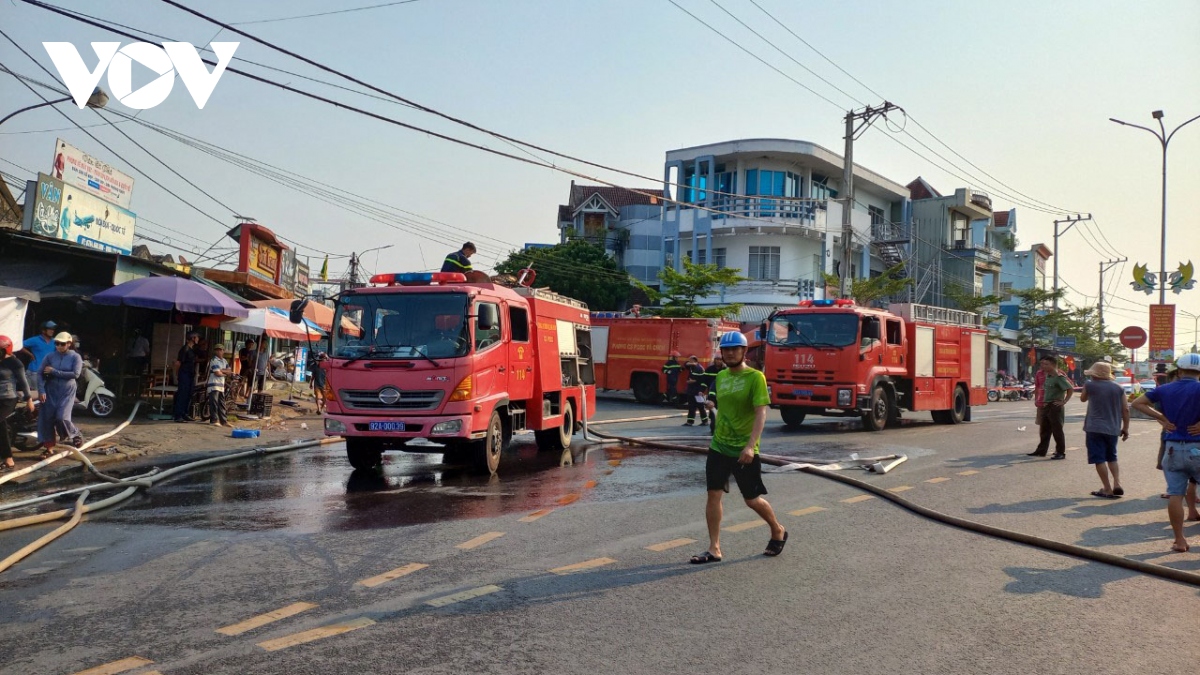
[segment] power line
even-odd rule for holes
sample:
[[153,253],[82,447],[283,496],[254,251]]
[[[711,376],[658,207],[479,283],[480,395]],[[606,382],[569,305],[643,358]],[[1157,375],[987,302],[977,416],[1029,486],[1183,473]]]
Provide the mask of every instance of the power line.
[[373,5],[339,10],[318,13],[257,20],[237,22],[231,25],[244,25],[270,23],[325,16],[369,10],[399,5],[410,4],[419,0],[396,0],[396,1]]

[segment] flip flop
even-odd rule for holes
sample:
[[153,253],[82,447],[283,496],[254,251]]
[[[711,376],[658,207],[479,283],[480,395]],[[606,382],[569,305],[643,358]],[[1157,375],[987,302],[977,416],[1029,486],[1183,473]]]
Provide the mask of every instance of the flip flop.
[[720,562],[722,558],[711,553],[712,552],[705,551],[704,553],[693,556],[690,560],[690,564],[705,564],[715,562]]
[[786,530],[781,540],[772,539],[769,541],[764,554],[766,556],[773,557],[781,554],[788,539],[789,532]]
[[1117,496],[1123,496],[1125,493],[1123,487],[1116,487],[1114,488],[1113,489],[1113,494]]
[[1118,499],[1120,495],[1112,494],[1106,494],[1100,491],[1092,491],[1090,494],[1093,496],[1106,499]]

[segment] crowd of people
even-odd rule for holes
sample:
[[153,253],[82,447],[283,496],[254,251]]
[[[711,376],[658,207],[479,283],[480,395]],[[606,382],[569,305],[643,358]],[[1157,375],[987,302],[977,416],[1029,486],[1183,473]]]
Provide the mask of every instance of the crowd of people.
[[[1102,486],[1091,495],[1104,499],[1120,499],[1125,493],[1120,480],[1117,445],[1129,437],[1130,409],[1135,410],[1159,423],[1162,428],[1156,468],[1164,473],[1166,490],[1161,496],[1168,500],[1167,510],[1174,537],[1172,551],[1185,552],[1191,549],[1183,530],[1185,518],[1190,521],[1200,521],[1200,512],[1197,508],[1197,484],[1200,480],[1200,354],[1184,354],[1169,368],[1160,369],[1159,385],[1142,393],[1130,403],[1122,386],[1116,382],[1111,364],[1102,361],[1094,364],[1085,372],[1089,379],[1083,386],[1079,401],[1088,404],[1083,425],[1087,462],[1094,467]],[[1036,422],[1039,427],[1039,444],[1029,456],[1046,457],[1051,439],[1055,445],[1054,459],[1065,459],[1064,408],[1075,390],[1058,368],[1056,358],[1048,355],[1039,360],[1040,369],[1035,379]]]
[[37,429],[38,439],[43,449],[43,457],[49,456],[60,441],[70,443],[77,448],[83,445],[82,434],[73,422],[72,416],[76,401],[77,381],[83,370],[83,359],[75,349],[78,340],[69,332],[64,331],[53,321],[45,321],[40,326],[39,334],[26,339],[18,351],[10,337],[0,335],[0,472],[10,470],[15,467],[7,422],[9,416],[23,400],[31,413],[35,407],[35,399],[41,403]]

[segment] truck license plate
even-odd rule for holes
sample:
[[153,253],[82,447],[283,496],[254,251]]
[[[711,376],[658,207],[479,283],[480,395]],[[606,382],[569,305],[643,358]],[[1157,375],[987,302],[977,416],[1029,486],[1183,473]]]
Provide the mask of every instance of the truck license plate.
[[810,389],[793,389],[793,396],[800,396],[811,397],[814,391]]
[[373,432],[376,431],[405,431],[405,422],[379,421],[371,421],[368,425],[368,430]]

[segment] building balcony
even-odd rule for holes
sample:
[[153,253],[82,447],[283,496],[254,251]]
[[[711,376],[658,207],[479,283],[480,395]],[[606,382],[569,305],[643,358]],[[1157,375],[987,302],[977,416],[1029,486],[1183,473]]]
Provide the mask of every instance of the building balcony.
[[800,299],[811,298],[814,290],[818,288],[823,289],[823,281],[799,279],[779,279],[775,280],[748,280],[727,287],[721,292],[700,300],[701,304],[709,305],[730,304],[771,305],[787,306],[796,305]]
[[948,251],[957,258],[973,258],[977,266],[993,267],[998,268],[1002,265],[1002,254],[1000,250],[981,245],[963,241],[955,241]]
[[[717,198],[707,209],[691,208],[667,209],[664,221],[677,224],[680,235],[686,235],[696,230],[699,222],[703,228],[711,227],[714,231],[751,229],[757,233],[801,234],[821,239],[830,231],[840,232],[843,204],[833,200],[772,197],[740,197]],[[856,209],[851,212],[852,227],[859,236],[866,238],[871,235],[871,214]]]

